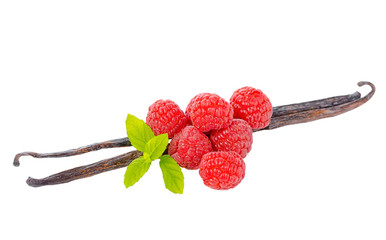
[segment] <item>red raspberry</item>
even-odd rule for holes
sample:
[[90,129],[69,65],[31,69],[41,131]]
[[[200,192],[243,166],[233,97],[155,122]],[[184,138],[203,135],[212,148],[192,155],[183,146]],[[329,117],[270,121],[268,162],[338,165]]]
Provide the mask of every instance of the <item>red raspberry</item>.
[[223,151],[218,152],[212,152],[208,153],[203,156],[201,161],[199,173],[204,182],[204,184],[211,188],[221,190],[226,190],[232,188],[236,186],[241,182],[245,175],[245,171],[246,167],[244,162],[242,158],[237,153],[230,151],[229,152]]
[[193,126],[187,126],[179,132],[171,141],[168,150],[169,155],[182,167],[189,169],[198,169],[201,159],[204,154],[212,151],[212,146],[208,137]]
[[233,151],[239,154],[242,158],[246,157],[247,153],[251,151],[253,140],[252,136],[253,132],[252,129],[248,123],[244,120],[240,119],[233,119],[232,123],[227,127],[219,130],[211,131],[210,138],[214,151]]
[[229,125],[233,118],[233,110],[230,104],[225,100],[216,94],[207,93],[203,93],[195,96],[190,102],[187,107],[186,112],[187,117],[189,118],[193,125],[203,132],[207,132],[211,130],[218,130],[225,127]]
[[150,127],[156,135],[162,134],[167,132],[170,139],[183,128],[187,125],[187,118],[184,113],[179,107],[176,103],[170,100],[158,100],[149,107],[149,110],[146,118],[146,122]]
[[272,104],[268,98],[261,90],[250,87],[244,87],[235,91],[230,99],[230,103],[234,110],[234,117],[243,119],[247,121],[253,129],[260,129],[264,128],[268,126],[273,112],[272,109]]

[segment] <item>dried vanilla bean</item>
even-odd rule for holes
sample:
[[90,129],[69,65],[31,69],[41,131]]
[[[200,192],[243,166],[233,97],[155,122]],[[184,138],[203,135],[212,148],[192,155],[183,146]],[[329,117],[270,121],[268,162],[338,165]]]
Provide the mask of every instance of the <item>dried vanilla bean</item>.
[[374,94],[376,89],[374,84],[367,82],[362,81],[358,83],[358,86],[369,85],[371,88],[371,90],[365,97],[361,98],[359,92],[349,95],[343,96],[347,101],[343,101],[339,97],[339,104],[336,104],[335,99],[331,98],[297,104],[289,105],[281,107],[280,106],[282,115],[272,117],[270,125],[264,129],[269,130],[281,127],[296,124],[309,122],[325,118],[336,116],[344,113],[354,109],[362,105],[368,101]]
[[[274,107],[270,125],[262,130],[269,130],[289,125],[308,122],[330,117],[336,116],[354,109],[367,102],[375,94],[375,86],[369,82],[359,82],[357,86],[369,85],[372,89],[367,95],[361,98],[359,91],[352,94],[328,98],[312,101],[282,106]],[[65,183],[75,180],[92,176],[100,173],[128,166],[131,162],[143,153],[136,151],[131,152],[91,164],[71,169],[40,179],[28,178],[27,183],[29,185],[35,187]],[[28,155],[36,158],[61,157],[77,155],[105,148],[113,148],[117,147],[132,146],[127,138],[121,138],[90,145],[76,149],[53,153],[42,153],[26,152],[17,154],[14,161],[14,165],[19,166],[19,157]]]
[[132,146],[129,140],[126,136],[125,138],[121,138],[102,142],[89,145],[75,149],[72,149],[59,152],[47,153],[25,152],[20,153],[15,156],[13,164],[15,166],[19,166],[20,164],[19,158],[23,156],[31,156],[35,158],[50,158],[65,157],[78,155],[93,151],[98,151],[96,150],[111,148],[123,147]]
[[355,92],[355,93],[347,95],[332,97],[318,100],[300,103],[296,104],[292,104],[281,106],[273,107],[273,113],[272,118],[275,118],[280,116],[287,115],[294,113],[311,110],[341,105],[358,99],[362,96],[359,92]]
[[128,166],[132,161],[142,155],[143,153],[135,150],[124,154],[107,159],[91,164],[70,169],[41,179],[37,179],[29,177],[26,182],[29,186],[36,187],[66,183],[75,180],[88,177],[104,172]]

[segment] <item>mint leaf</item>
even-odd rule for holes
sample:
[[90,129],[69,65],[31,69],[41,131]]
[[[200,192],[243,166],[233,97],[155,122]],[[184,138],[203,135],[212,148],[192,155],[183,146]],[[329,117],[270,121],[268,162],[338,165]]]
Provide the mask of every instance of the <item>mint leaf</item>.
[[184,177],[180,167],[177,163],[171,156],[167,155],[163,155],[160,159],[160,160],[159,164],[162,171],[165,187],[172,192],[181,194],[183,193],[184,183]]
[[148,154],[151,160],[154,160],[160,158],[164,152],[167,146],[169,139],[168,140],[168,135],[166,132],[165,134],[161,134],[149,140],[145,146],[145,148],[144,153]]
[[152,130],[151,129],[145,122],[130,114],[127,115],[126,124],[127,134],[130,141],[133,146],[138,150],[143,152],[145,150],[145,146],[147,142],[155,136]]
[[174,159],[168,155],[162,155],[167,147],[169,140],[167,133],[156,136],[149,126],[145,122],[130,114],[127,115],[126,123],[127,135],[132,145],[139,151],[143,152],[143,155],[131,162],[127,168],[124,177],[124,183],[127,188],[134,185],[148,170],[153,160],[160,159],[160,167],[162,171],[165,187],[173,193],[183,193],[184,183],[184,177],[180,167]]
[[134,185],[148,170],[150,166],[152,161],[150,159],[143,156],[140,156],[140,157],[132,161],[128,166],[126,172],[124,176],[124,183],[126,187],[127,188]]

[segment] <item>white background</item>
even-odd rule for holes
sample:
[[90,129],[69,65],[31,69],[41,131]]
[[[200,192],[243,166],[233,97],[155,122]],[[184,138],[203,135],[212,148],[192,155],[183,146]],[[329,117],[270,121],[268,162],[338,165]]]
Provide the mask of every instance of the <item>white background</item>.
[[[214,1],[210,0],[180,1],[70,1],[5,1],[0,2],[0,91],[1,117],[0,131],[1,239],[210,239],[386,239],[386,175],[385,148],[386,12],[385,1]],[[374,98],[363,106],[343,115],[315,122],[255,133],[252,152],[246,158],[247,171],[245,179],[237,188],[227,191],[215,191],[204,186],[197,171],[185,171],[185,189],[183,195],[174,195],[164,188],[158,162],[154,162],[149,171],[134,187],[126,190],[123,184],[124,168],[66,184],[39,188],[28,187],[25,182],[28,176],[41,178],[66,169],[90,163],[132,150],[127,148],[104,150],[75,157],[59,159],[44,159],[22,158],[19,169],[12,166],[14,154],[24,151],[53,152],[125,136],[125,121],[127,112],[145,119],[148,106],[158,99],[173,99],[184,109],[191,97],[202,92],[215,92],[228,100],[234,90],[247,85],[262,89],[276,106],[355,92],[368,93],[369,87],[358,88],[356,82],[372,81],[378,87]]]

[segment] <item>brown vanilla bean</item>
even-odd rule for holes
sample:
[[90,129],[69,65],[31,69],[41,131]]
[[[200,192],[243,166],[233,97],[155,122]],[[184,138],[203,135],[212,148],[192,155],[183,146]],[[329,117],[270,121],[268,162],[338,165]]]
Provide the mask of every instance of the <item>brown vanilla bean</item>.
[[355,92],[355,93],[347,95],[332,97],[318,100],[300,103],[296,104],[292,104],[281,106],[273,107],[273,113],[272,118],[273,118],[285,115],[311,110],[341,105],[358,99],[362,96],[359,92]]
[[102,142],[88,145],[86,146],[80,147],[76,149],[72,149],[59,152],[47,153],[25,152],[20,153],[15,156],[13,164],[15,166],[19,166],[20,164],[20,160],[19,162],[20,157],[25,156],[31,156],[35,158],[52,158],[65,157],[78,155],[93,151],[98,151],[96,150],[111,148],[123,147],[132,146],[129,140],[126,136],[125,138],[121,138]]
[[[289,105],[288,104],[287,109],[291,109],[285,114],[273,117],[272,117],[270,125],[264,130],[270,130],[281,127],[296,124],[309,122],[325,118],[336,116],[344,113],[354,109],[362,105],[372,98],[375,92],[376,88],[372,83],[363,81],[358,83],[358,86],[368,85],[371,87],[371,91],[363,98],[356,98],[359,93],[355,93],[351,95],[346,95],[351,101],[346,102],[344,101],[339,105],[323,103],[325,101],[319,101],[307,102],[299,105],[301,106],[297,109],[305,109],[298,111],[292,111],[292,107],[299,104]],[[302,105],[308,105],[308,107],[302,107]],[[286,108],[283,109],[284,113]]]
[[[356,92],[352,94],[334,97],[313,101],[276,107],[273,110],[273,114],[270,125],[266,128],[261,130],[269,130],[284,126],[295,124],[308,122],[338,115],[357,108],[371,99],[375,92],[375,86],[369,82],[359,82],[358,86],[369,85],[372,90],[365,96],[361,98],[360,92]],[[40,179],[28,178],[27,184],[34,187],[64,183],[91,176],[108,171],[128,166],[131,162],[143,153],[137,151],[133,151],[128,153],[87,165],[71,169]],[[122,138],[91,145],[77,149],[48,154],[40,154],[20,153],[17,159],[21,156],[28,155],[35,157],[46,157],[69,156],[76,155],[105,148],[125,146],[131,146],[127,138]],[[85,149],[83,152],[78,149]],[[69,155],[65,155],[70,151]],[[110,145],[105,143],[110,142]]]
[[[299,120],[299,115],[292,115],[293,114],[302,112],[304,113],[300,115],[306,115],[311,113],[306,111],[318,109],[324,109],[329,108],[335,106],[339,106],[346,103],[352,102],[355,100],[360,99],[361,95],[359,92],[355,92],[355,93],[347,95],[333,97],[312,101],[295,104],[274,107],[270,126],[269,126],[263,130],[273,129],[282,126],[289,125],[289,121],[290,117]],[[88,152],[95,151],[102,149],[131,146],[130,140],[126,137],[93,144],[75,149],[72,149],[59,152],[47,153],[25,152],[20,153],[16,155],[13,163],[15,167],[20,165],[19,157],[26,156],[30,156],[36,158],[52,158],[65,157],[83,154]]]
[[41,179],[37,179],[29,177],[26,182],[29,186],[34,187],[38,187],[48,185],[52,185],[66,183],[75,180],[85,178],[101,173],[128,166],[132,161],[142,155],[143,153],[135,150],[118,156],[107,159],[91,164],[70,169]]

